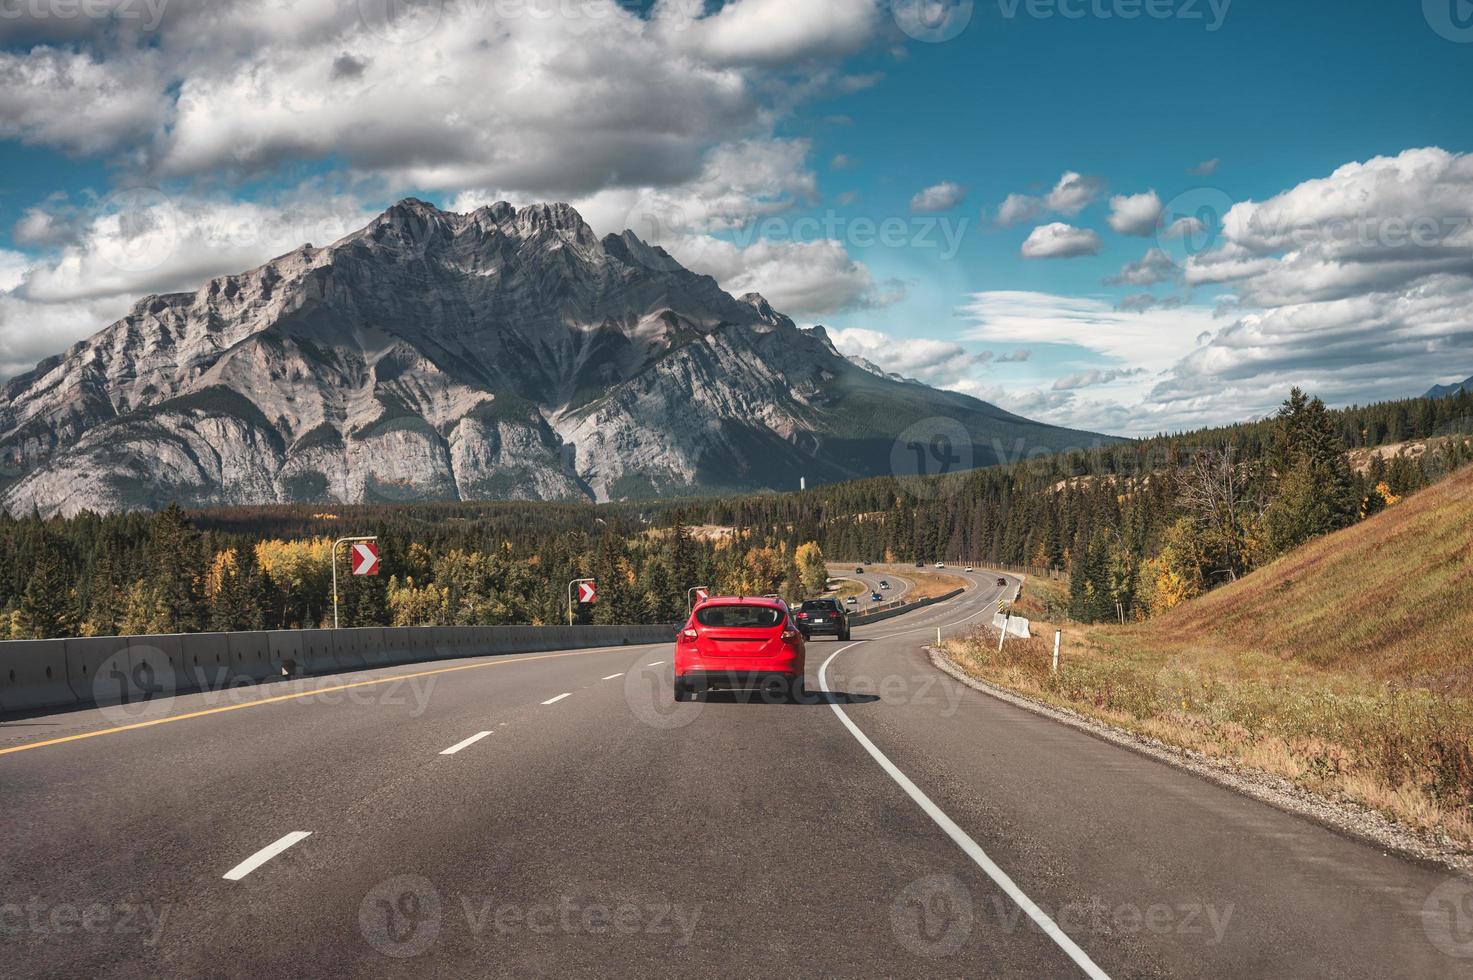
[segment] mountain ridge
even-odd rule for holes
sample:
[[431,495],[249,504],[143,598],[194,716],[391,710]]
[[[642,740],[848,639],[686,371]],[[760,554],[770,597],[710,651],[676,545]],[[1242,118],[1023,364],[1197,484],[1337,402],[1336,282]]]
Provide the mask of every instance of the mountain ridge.
[[893,440],[905,426],[931,417],[963,426],[978,466],[1011,453],[1081,446],[1111,438],[1041,425],[958,393],[938,391],[852,362],[835,349],[822,328],[801,329],[756,293],[735,298],[630,231],[600,237],[567,204],[492,204],[462,215],[409,197],[330,246],[303,245],[249,271],[213,278],[194,291],[145,296],[121,319],[0,387],[0,501],[10,512],[152,509],[172,501],[205,506],[295,501],[405,501],[447,499],[607,499],[791,486],[803,474],[813,484],[887,471]]

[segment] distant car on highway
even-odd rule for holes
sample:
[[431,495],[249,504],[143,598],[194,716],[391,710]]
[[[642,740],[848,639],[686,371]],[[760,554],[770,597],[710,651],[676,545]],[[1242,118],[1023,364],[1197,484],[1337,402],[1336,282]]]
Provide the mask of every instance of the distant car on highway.
[[1008,583],[1007,579],[1002,577],[997,578],[997,583],[999,587],[1006,587]]
[[965,567],[965,572],[966,572],[970,573],[974,571],[973,567],[969,565]]
[[940,568],[945,568],[946,566],[944,562],[937,562],[935,567]]
[[925,568],[926,566],[924,561],[917,561],[915,565],[916,568]]
[[864,571],[862,567],[856,567],[855,572],[857,574],[864,574]]
[[883,597],[879,591],[873,591],[870,596],[871,601],[877,602],[882,601]]
[[869,559],[864,559],[862,563],[866,566],[872,565],[873,561]]
[[845,600],[847,604],[852,605],[856,605],[858,602],[857,597],[851,595]]
[[674,700],[690,701],[698,694],[716,688],[777,690],[798,698],[803,697],[806,656],[804,634],[792,620],[788,606],[779,598],[719,597],[697,604],[677,638],[675,649]]
[[881,580],[879,586],[881,590],[887,590],[891,588],[887,580]]
[[796,615],[797,625],[806,640],[817,634],[832,635],[843,642],[850,639],[850,631],[846,610],[833,598],[820,598],[804,600]]

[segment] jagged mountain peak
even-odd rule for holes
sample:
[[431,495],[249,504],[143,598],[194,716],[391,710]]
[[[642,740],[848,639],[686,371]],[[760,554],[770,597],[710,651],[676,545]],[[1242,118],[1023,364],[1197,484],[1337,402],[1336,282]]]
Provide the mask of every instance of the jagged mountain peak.
[[737,299],[630,230],[599,238],[570,205],[496,203],[461,214],[409,197],[331,246],[303,246],[247,272],[215,278],[194,292],[147,297],[118,322],[4,386],[0,409],[0,501],[12,513],[149,508],[177,500],[187,504],[496,498],[613,498],[787,486],[799,470],[814,483],[886,472],[898,430],[920,418],[955,417],[978,435],[978,462],[987,462],[990,444],[1083,445],[1085,437],[1021,420],[975,400],[862,370],[838,353],[822,329],[801,330],[755,291]]

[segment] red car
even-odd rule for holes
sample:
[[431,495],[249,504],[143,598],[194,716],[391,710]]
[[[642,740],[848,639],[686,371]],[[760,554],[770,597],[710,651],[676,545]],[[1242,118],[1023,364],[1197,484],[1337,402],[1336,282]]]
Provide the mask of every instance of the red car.
[[713,597],[696,605],[676,641],[674,692],[675,701],[690,701],[697,693],[715,688],[780,690],[798,700],[805,695],[804,677],[806,652],[803,634],[791,619],[788,607],[780,598]]

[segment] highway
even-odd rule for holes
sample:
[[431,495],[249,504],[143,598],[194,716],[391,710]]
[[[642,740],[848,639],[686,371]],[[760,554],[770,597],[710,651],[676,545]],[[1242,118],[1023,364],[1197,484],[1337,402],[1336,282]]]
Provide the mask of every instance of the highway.
[[705,701],[673,704],[669,644],[417,664],[176,698],[165,705],[85,710],[0,723],[0,833],[0,953],[8,976],[676,976],[1307,977],[1470,976],[1466,925],[1448,917],[1456,880],[958,684],[931,667],[922,644],[990,618],[999,591],[995,573],[978,572],[964,596],[855,631],[852,642],[810,641],[807,704],[770,703],[718,692]]

